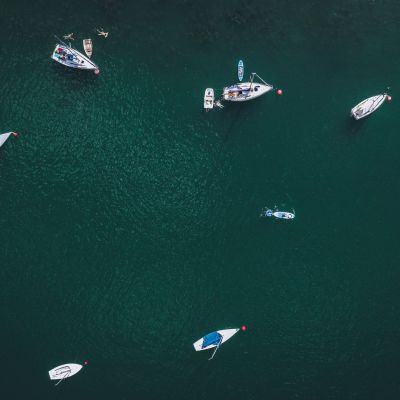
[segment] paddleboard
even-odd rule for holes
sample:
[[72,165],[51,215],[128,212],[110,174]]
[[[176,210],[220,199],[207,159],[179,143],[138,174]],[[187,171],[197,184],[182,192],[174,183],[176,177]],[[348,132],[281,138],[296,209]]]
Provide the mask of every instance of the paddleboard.
[[238,63],[238,78],[240,82],[243,80],[244,72],[244,64],[242,60],[241,59]]

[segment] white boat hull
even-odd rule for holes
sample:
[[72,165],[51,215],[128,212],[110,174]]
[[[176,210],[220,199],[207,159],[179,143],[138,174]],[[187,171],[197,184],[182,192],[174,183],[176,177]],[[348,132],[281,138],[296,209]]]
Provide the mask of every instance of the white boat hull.
[[256,82],[246,82],[242,83],[238,83],[229,87],[225,87],[223,90],[223,97],[225,101],[239,102],[248,101],[254,99],[263,95],[274,89],[273,86]]
[[[222,336],[222,340],[220,344],[221,345],[228,340],[240,330],[241,329],[235,328],[233,329],[228,329],[215,331],[217,332]],[[206,350],[217,347],[217,345],[216,344],[212,344],[206,347],[202,348],[204,337],[202,337],[202,338],[196,341],[193,345],[196,351],[201,351]]]
[[12,133],[13,132],[7,132],[9,133],[0,134],[0,148],[3,145]]
[[54,368],[48,372],[51,380],[59,380],[68,378],[74,375],[80,371],[81,370],[83,366],[79,364],[70,363],[68,364],[64,364]]
[[369,115],[378,109],[383,104],[387,97],[386,93],[374,96],[373,96],[364,100],[355,106],[351,111],[351,115],[357,120],[365,117]]
[[209,110],[207,109],[212,109],[214,105],[214,91],[212,88],[208,88],[205,90],[204,99],[204,109]]
[[287,212],[276,211],[271,214],[276,218],[281,219],[293,219],[295,218],[295,214],[293,213]]
[[84,39],[83,42],[83,47],[86,54],[89,58],[92,56],[93,48],[92,44],[92,40],[90,39]]
[[87,57],[78,51],[67,46],[57,44],[55,49],[51,57],[52,59],[61,64],[71,68],[89,70],[95,70],[99,69],[97,65]]

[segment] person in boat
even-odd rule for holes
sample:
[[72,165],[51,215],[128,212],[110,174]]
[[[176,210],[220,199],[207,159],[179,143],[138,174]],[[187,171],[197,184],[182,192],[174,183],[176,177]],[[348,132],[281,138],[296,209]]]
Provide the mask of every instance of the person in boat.
[[74,40],[73,35],[73,33],[69,33],[71,34],[64,35],[63,38],[66,40]]
[[109,33],[110,32],[105,32],[102,30],[97,29],[98,35],[100,36],[104,36],[104,38],[107,38]]

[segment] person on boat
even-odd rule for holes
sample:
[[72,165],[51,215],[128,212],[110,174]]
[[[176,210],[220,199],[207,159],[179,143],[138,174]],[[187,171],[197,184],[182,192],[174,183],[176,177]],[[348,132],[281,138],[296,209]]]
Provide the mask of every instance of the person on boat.
[[73,35],[73,33],[69,33],[71,34],[64,35],[63,38],[66,40],[74,40]]
[[98,35],[100,36],[104,36],[104,38],[107,38],[109,33],[110,32],[105,32],[102,30],[97,29]]

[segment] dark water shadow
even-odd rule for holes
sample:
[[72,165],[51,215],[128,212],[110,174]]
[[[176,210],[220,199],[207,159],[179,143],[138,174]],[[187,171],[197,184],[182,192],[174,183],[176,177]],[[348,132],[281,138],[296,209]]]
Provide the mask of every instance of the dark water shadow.
[[88,91],[92,91],[93,88],[97,86],[100,77],[95,75],[93,71],[72,69],[57,64],[52,66],[52,72],[54,73],[55,79],[53,79],[54,85],[54,90],[59,92],[59,95],[57,99],[57,106],[64,106],[75,102],[79,99],[85,97]]
[[221,136],[223,142],[227,142],[231,137],[236,130],[242,126],[244,112],[249,108],[249,104],[241,104],[243,103],[236,104],[233,102],[225,102],[224,107],[221,111],[225,113],[224,117],[229,119],[228,123]]
[[344,122],[344,130],[346,134],[354,135],[359,134],[362,130],[362,129],[365,124],[368,117],[360,120],[356,120],[352,117],[348,117]]

